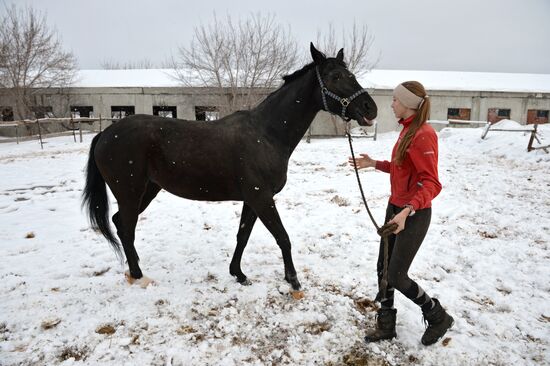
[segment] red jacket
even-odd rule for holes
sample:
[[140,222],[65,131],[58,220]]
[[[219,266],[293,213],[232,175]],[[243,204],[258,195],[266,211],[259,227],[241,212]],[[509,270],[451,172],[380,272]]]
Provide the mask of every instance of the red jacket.
[[435,131],[428,123],[424,123],[416,133],[406,153],[402,163],[399,167],[394,161],[399,143],[404,135],[407,131],[415,115],[399,121],[404,127],[400,134],[399,138],[392,151],[392,161],[376,161],[376,169],[385,172],[390,173],[391,191],[389,202],[397,206],[402,207],[407,204],[411,204],[415,210],[431,207],[431,202],[439,193],[442,187],[438,178],[438,139]]

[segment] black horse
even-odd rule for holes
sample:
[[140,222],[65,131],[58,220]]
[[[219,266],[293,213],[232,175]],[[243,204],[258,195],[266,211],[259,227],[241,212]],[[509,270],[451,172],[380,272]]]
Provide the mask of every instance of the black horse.
[[134,246],[135,229],[139,214],[145,210],[161,189],[187,199],[209,201],[244,201],[237,237],[237,244],[230,266],[230,273],[242,284],[250,283],[241,269],[241,258],[255,222],[258,217],[274,237],[282,252],[285,270],[285,278],[296,292],[301,288],[291,256],[291,242],[278,214],[273,197],[285,186],[289,158],[318,112],[324,109],[348,119],[356,119],[360,125],[370,125],[377,114],[377,108],[372,98],[358,83],[343,61],[343,49],[333,58],[327,58],[311,44],[312,63],[284,78],[284,84],[253,109],[246,111],[239,111],[211,123],[177,120],[147,115],[135,115],[122,119],[94,137],[89,154],[86,183],[83,195],[83,204],[87,209],[92,227],[101,231],[122,259],[120,244],[110,229],[108,200],[105,183],[109,186],[118,204],[119,211],[112,217],[128,263],[130,278],[139,279],[143,276],[138,263],[139,259]]

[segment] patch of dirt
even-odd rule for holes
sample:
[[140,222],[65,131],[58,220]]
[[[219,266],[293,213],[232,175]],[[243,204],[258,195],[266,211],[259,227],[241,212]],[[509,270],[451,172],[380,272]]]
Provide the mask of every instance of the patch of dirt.
[[86,360],[90,351],[87,347],[70,346],[63,349],[58,357],[60,361],[65,361],[70,359],[74,359],[75,361]]
[[106,273],[110,270],[110,267],[108,267],[106,268],[101,270],[95,271],[93,272],[93,276],[101,276]]
[[470,297],[468,296],[464,296],[463,298],[483,306],[495,306],[495,302],[491,299],[487,297],[477,298]]
[[486,231],[478,231],[478,233],[481,237],[491,239],[497,238],[497,235],[493,233],[489,233]]
[[354,300],[355,307],[363,314],[366,314],[370,312],[374,312],[378,311],[379,308],[375,301],[368,298],[363,298]]
[[512,291],[510,289],[497,287],[496,290],[506,295],[508,295],[512,293]]
[[115,333],[116,331],[116,329],[111,325],[107,324],[99,327],[96,329],[96,333],[101,334],[105,334],[110,335]]
[[9,330],[6,323],[2,322],[4,323],[0,323],[0,341],[7,341],[9,337]]
[[358,342],[343,356],[341,361],[335,364],[333,363],[329,363],[326,365],[334,366],[338,365],[355,366],[391,366],[387,361],[376,355],[370,354],[366,351],[364,344]]
[[347,199],[337,195],[336,195],[329,201],[336,204],[341,207],[350,206],[350,202]]
[[183,325],[175,331],[179,335],[183,335],[198,332],[194,328],[188,325]]
[[327,322],[325,321],[326,322],[315,323],[305,324],[305,333],[316,335],[320,334],[331,329],[332,326]]
[[409,363],[417,363],[418,361],[418,359],[413,355],[409,355],[408,358]]
[[41,328],[45,330],[53,328],[57,326],[61,321],[61,319],[57,318],[51,318],[53,319],[48,319],[43,321],[41,324]]

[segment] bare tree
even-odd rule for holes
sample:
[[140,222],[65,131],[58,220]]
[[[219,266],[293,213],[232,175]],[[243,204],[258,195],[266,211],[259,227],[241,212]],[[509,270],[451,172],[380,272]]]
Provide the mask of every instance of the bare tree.
[[218,19],[215,14],[211,23],[207,25],[202,24],[195,28],[193,39],[188,47],[180,47],[176,58],[171,63],[176,70],[178,79],[186,86],[195,85],[218,88],[220,97],[219,104],[221,115],[241,109],[252,108],[263,96],[258,93],[279,85],[282,76],[294,68],[298,60],[297,43],[291,35],[290,29],[277,24],[274,15],[263,16],[258,12],[245,19],[233,20],[228,14],[224,20]]
[[360,76],[371,70],[379,62],[380,56],[379,54],[376,56],[372,54],[372,46],[374,42],[374,37],[365,23],[361,27],[354,21],[351,29],[347,29],[343,25],[341,29],[340,37],[337,37],[336,30],[331,22],[323,33],[318,29],[317,36],[317,44],[329,55],[335,55],[340,48],[344,47],[345,60],[349,68],[355,75]]
[[156,67],[153,62],[148,59],[143,59],[136,61],[129,61],[121,63],[117,61],[111,60],[104,60],[101,64],[101,68],[105,70],[114,70],[137,69],[153,69]]
[[46,16],[37,12],[30,7],[22,10],[13,5],[5,10],[5,14],[0,19],[0,48],[1,52],[0,61],[0,88],[5,88],[8,94],[15,103],[14,114],[17,119],[32,117],[32,107],[39,105],[43,99],[43,90],[51,88],[62,88],[70,85],[76,72],[76,60],[72,53],[63,51],[61,43],[55,32],[49,28],[46,22]]

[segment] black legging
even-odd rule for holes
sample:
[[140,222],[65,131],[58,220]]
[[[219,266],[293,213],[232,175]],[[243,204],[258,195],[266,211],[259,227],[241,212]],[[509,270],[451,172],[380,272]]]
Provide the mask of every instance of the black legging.
[[[422,306],[431,300],[428,296],[417,284],[417,283],[409,278],[408,273],[411,264],[426,235],[430,224],[431,216],[431,208],[424,208],[416,211],[414,215],[406,218],[405,229],[396,235],[394,234],[388,236],[388,242],[389,246],[388,251],[388,291],[385,299],[380,299],[383,307],[393,307],[393,289],[397,289],[407,297],[419,305]],[[379,284],[382,277],[383,271],[384,258],[383,239],[381,239],[377,267]],[[386,212],[385,223],[387,223],[392,217],[400,212],[403,208],[389,203]]]

